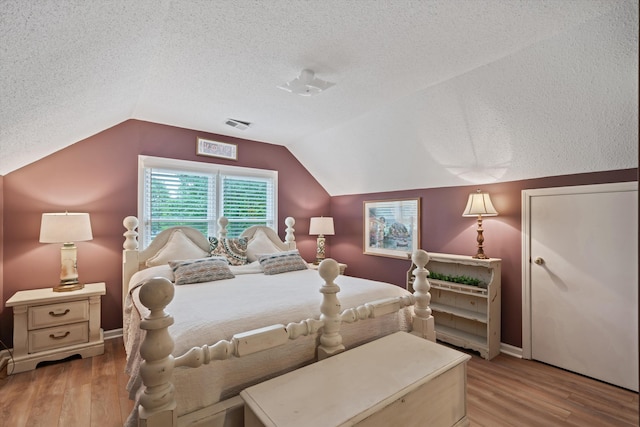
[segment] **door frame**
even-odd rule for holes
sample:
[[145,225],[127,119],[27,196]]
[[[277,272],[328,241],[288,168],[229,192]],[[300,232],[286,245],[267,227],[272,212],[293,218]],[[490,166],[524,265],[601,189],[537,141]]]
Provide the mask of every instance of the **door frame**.
[[627,182],[559,187],[526,190],[522,190],[522,258],[521,262],[522,266],[522,358],[527,359],[532,359],[531,304],[531,225],[531,202],[534,197],[544,196],[592,193],[599,193],[629,191],[638,191],[638,181]]

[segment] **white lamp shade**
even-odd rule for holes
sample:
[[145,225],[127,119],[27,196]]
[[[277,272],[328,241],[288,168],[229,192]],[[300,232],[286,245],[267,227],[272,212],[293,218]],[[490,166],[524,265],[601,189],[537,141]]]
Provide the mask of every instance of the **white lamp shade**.
[[44,243],[62,243],[84,241],[93,240],[89,213],[44,213],[42,216],[39,242]]
[[485,193],[477,192],[469,195],[468,201],[462,216],[466,217],[482,215],[483,216],[497,216],[498,214],[493,205],[490,198],[489,194]]
[[313,217],[310,220],[309,235],[334,235],[334,223],[332,217]]

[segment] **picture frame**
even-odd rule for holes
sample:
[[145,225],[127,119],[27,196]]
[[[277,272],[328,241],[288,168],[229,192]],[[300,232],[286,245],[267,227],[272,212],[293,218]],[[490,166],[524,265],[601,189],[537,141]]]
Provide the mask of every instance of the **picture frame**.
[[420,247],[420,228],[421,198],[411,198],[403,199],[368,201],[363,202],[364,242],[364,254],[405,259]]
[[197,150],[196,154],[204,156],[214,157],[232,160],[237,160],[238,155],[237,144],[225,143],[201,138],[197,138]]

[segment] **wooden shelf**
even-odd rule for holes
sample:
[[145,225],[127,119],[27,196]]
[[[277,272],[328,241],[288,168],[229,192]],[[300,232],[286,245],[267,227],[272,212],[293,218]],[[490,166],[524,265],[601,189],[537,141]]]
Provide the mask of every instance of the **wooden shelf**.
[[[452,328],[444,326],[436,326],[436,333],[437,339],[439,339],[461,347],[475,349],[473,348],[478,347],[486,350],[487,348],[486,338],[485,337],[462,331]],[[473,343],[473,346],[461,345],[465,342]]]
[[451,314],[455,316],[475,321],[486,324],[488,319],[487,318],[487,314],[485,313],[478,312],[438,303],[431,303],[430,306],[434,312],[435,311]]
[[[465,276],[477,279],[484,285],[479,287],[433,279],[428,279],[431,286],[431,300],[430,305],[434,316],[436,336],[438,340],[457,346],[477,351],[486,359],[491,359],[500,353],[501,260],[496,258],[486,259],[477,259],[467,256],[433,253],[429,253],[430,259],[426,267],[430,271],[446,276]],[[416,268],[413,264],[407,274],[407,289],[411,290],[413,279],[412,271]]]

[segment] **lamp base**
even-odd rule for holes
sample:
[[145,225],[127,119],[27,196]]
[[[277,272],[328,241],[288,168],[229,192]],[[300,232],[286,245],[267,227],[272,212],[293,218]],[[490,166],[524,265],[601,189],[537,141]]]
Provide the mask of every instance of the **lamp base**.
[[84,288],[84,284],[82,283],[70,283],[68,284],[61,284],[57,286],[53,287],[53,291],[56,292],[67,292],[79,290]]

